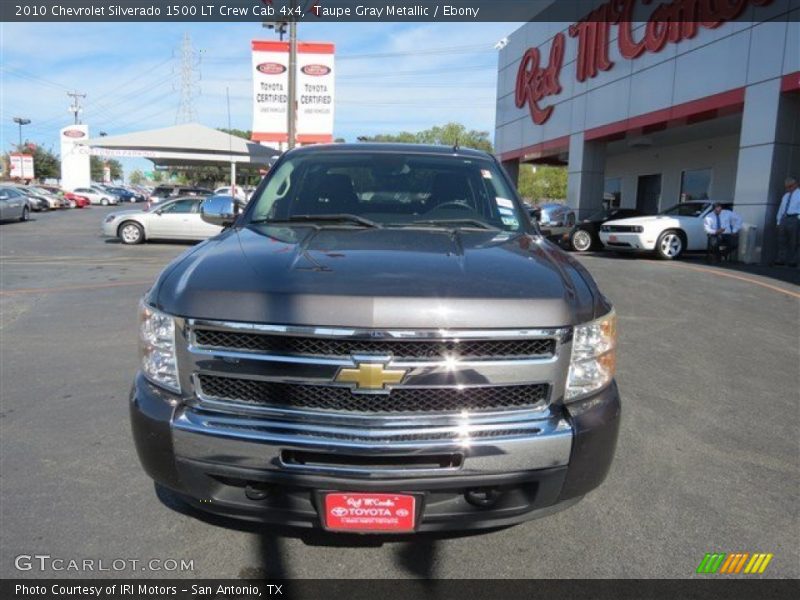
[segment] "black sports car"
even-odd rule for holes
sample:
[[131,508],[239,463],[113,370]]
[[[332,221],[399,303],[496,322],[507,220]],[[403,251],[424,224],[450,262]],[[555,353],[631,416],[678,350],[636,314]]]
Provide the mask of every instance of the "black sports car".
[[594,249],[602,249],[603,245],[598,235],[600,227],[605,222],[610,220],[627,218],[641,215],[642,213],[635,209],[616,208],[612,209],[603,209],[593,214],[588,218],[580,221],[569,231],[563,234],[559,242],[564,249],[580,252],[585,252]]

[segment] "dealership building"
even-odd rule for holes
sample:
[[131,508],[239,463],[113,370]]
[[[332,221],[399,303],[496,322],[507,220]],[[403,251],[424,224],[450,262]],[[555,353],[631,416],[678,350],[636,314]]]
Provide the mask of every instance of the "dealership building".
[[800,173],[800,0],[667,0],[659,4],[645,0],[577,2],[574,20],[551,22],[544,16],[517,29],[500,51],[495,141],[498,154],[511,175],[516,178],[521,164],[566,164],[568,171],[568,202],[582,218],[602,207],[603,203],[655,213],[687,199],[708,199],[732,202],[745,221],[757,228],[753,262],[770,260],[774,251],[775,219],[786,176]]

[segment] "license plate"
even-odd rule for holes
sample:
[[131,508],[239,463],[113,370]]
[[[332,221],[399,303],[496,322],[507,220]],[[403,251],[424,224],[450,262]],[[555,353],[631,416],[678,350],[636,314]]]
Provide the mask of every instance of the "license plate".
[[329,493],[324,496],[323,521],[326,529],[337,531],[387,532],[409,532],[415,529],[416,496],[399,494],[345,493]]
[[610,235],[609,237],[609,241],[614,242],[618,241],[617,240],[617,236],[615,235]]

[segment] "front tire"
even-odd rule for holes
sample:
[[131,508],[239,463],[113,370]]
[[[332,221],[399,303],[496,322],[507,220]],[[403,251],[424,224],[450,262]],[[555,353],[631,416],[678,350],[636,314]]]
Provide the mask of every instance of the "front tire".
[[680,257],[685,249],[686,243],[684,236],[677,230],[667,230],[660,235],[657,241],[655,250],[658,257],[663,260],[674,260]]
[[590,233],[582,228],[573,233],[570,239],[570,245],[573,250],[577,252],[586,252],[590,250],[592,246],[592,238]]
[[109,204],[109,200],[106,198],[102,198],[100,202],[100,203],[102,206],[106,206]]
[[28,206],[24,206],[20,218],[20,222],[25,222],[29,220],[30,218],[30,210]]
[[142,227],[136,223],[132,222],[126,222],[121,225],[118,231],[119,233],[119,237],[122,243],[128,245],[134,245],[143,243],[144,239],[144,233]]

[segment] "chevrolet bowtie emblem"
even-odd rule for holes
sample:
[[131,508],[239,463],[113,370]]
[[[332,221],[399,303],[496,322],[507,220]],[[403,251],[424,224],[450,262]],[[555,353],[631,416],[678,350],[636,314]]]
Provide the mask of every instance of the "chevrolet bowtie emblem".
[[407,371],[403,369],[385,369],[383,364],[379,363],[361,363],[355,368],[341,368],[335,378],[335,382],[355,384],[355,390],[363,390],[372,391],[385,389],[386,384],[399,384],[404,378]]

